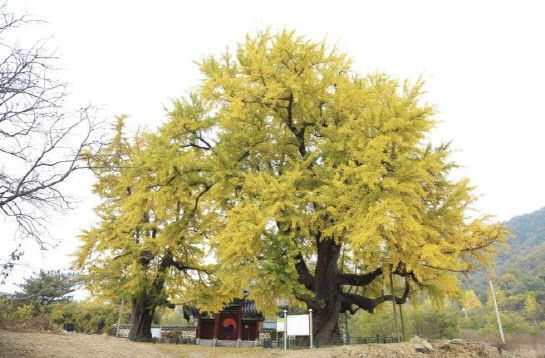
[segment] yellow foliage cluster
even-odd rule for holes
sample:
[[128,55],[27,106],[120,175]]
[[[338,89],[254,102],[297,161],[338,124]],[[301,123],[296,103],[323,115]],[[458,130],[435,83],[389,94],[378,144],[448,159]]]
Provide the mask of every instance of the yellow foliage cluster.
[[[155,134],[141,134],[130,143],[122,138],[122,119],[118,124],[117,134],[109,148],[91,157],[99,179],[95,190],[104,200],[98,210],[101,220],[97,227],[85,233],[79,263],[97,283],[109,282],[109,287],[135,293],[158,272],[143,271],[137,261],[148,251],[157,260],[168,251],[178,261],[197,268],[208,262],[213,275],[206,280],[172,270],[168,275],[169,295],[191,300],[205,309],[214,310],[247,287],[261,309],[275,311],[274,299],[291,299],[312,293],[300,281],[295,265],[302,257],[312,273],[318,262],[317,244],[330,239],[342,249],[342,260],[337,263],[338,272],[367,273],[381,268],[384,273],[402,273],[413,289],[424,289],[438,297],[459,294],[456,274],[491,266],[496,242],[504,242],[507,232],[503,226],[490,223],[488,217],[469,217],[468,211],[475,199],[467,179],[453,180],[451,172],[457,165],[449,160],[449,145],[431,146],[428,135],[434,124],[432,107],[421,104],[422,83],[401,82],[379,73],[364,77],[353,74],[349,57],[322,42],[313,42],[286,31],[276,34],[264,31],[240,44],[233,55],[206,58],[199,64],[205,79],[190,100],[176,102],[168,122]],[[365,294],[377,295],[385,286],[381,274]]]

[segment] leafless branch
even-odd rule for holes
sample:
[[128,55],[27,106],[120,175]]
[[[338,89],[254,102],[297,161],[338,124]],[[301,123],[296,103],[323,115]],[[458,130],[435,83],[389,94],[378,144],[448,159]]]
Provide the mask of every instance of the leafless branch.
[[[80,160],[83,153],[98,144],[97,135],[98,126],[94,121],[94,109],[91,105],[74,112],[66,108],[66,84],[57,80],[55,75],[58,61],[57,57],[47,51],[44,42],[39,41],[28,48],[23,48],[10,41],[13,32],[31,22],[37,22],[24,16],[18,16],[9,12],[4,4],[0,9],[0,217],[14,224],[16,229],[14,236],[34,239],[43,249],[47,243],[46,219],[51,210],[62,211],[70,208],[71,199],[62,192],[61,186],[73,173],[84,167]],[[3,274],[13,266],[9,265],[1,268]]]

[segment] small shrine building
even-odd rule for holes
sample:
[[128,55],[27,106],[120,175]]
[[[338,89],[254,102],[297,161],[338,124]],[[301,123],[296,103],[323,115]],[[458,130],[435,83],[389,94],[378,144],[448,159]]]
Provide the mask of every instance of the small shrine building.
[[262,327],[262,323],[264,319],[263,315],[257,311],[254,300],[236,299],[229,304],[225,305],[221,312],[214,314],[206,314],[199,313],[197,318],[198,320],[196,336],[199,340],[230,341],[255,341],[259,339],[259,331]]

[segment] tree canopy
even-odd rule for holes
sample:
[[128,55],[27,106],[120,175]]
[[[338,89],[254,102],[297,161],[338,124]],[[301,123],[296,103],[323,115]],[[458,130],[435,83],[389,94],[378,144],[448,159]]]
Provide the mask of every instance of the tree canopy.
[[[458,166],[449,159],[449,144],[431,145],[429,134],[434,125],[433,108],[422,103],[422,83],[401,82],[382,73],[362,77],[352,71],[350,57],[323,42],[312,42],[287,30],[277,34],[263,32],[246,38],[232,54],[206,58],[199,63],[204,79],[190,100],[176,102],[168,122],[154,135],[139,136],[131,146],[117,144],[130,164],[117,171],[114,157],[106,153],[103,166],[109,175],[99,174],[98,192],[105,200],[101,208],[101,226],[83,235],[86,243],[80,257],[82,266],[92,251],[109,252],[89,268],[91,276],[108,271],[108,276],[121,272],[140,279],[120,283],[132,292],[145,289],[146,275],[137,271],[153,262],[160,268],[164,254],[183,255],[170,261],[196,268],[207,256],[213,263],[213,279],[195,280],[195,275],[186,275],[182,289],[194,291],[193,302],[205,310],[215,310],[247,288],[260,309],[270,313],[276,311],[275,300],[281,298],[315,309],[314,332],[324,342],[339,336],[338,313],[361,309],[371,312],[384,301],[403,303],[416,291],[427,292],[437,299],[459,294],[457,274],[491,266],[496,243],[504,241],[507,232],[503,226],[490,223],[487,217],[471,217],[468,212],[475,200],[468,179],[454,180],[451,172]],[[185,276],[173,272],[164,279],[176,281]],[[389,293],[390,279],[398,287]],[[205,252],[188,248],[206,248]]]
[[204,160],[200,149],[184,146],[187,135],[182,128],[191,123],[191,113],[184,110],[193,108],[188,104],[180,102],[172,119],[158,134],[144,133],[136,135],[133,139],[126,138],[123,133],[124,117],[119,117],[110,144],[95,153],[87,153],[87,158],[97,178],[94,190],[103,200],[97,211],[100,218],[99,224],[82,234],[83,243],[76,260],[76,266],[83,270],[87,286],[94,294],[116,300],[123,299],[132,303],[132,324],[129,336],[134,339],[151,339],[150,329],[154,311],[159,306],[173,304],[176,294],[187,296],[187,285],[194,286],[206,279],[208,272],[204,264],[206,236],[214,220],[199,201],[211,187],[205,174],[209,163]]
[[73,298],[69,295],[76,290],[80,282],[78,276],[73,272],[64,272],[60,270],[50,270],[48,271],[40,270],[40,272],[28,278],[26,278],[24,283],[20,285],[21,291],[17,292],[16,299],[33,301],[45,305],[57,302],[67,302]]

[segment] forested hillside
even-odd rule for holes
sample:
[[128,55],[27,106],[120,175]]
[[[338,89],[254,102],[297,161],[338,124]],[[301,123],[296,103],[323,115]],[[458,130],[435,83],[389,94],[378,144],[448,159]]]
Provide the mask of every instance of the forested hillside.
[[[537,302],[545,302],[545,207],[534,212],[514,217],[504,224],[512,231],[513,237],[509,239],[509,248],[500,247],[495,268],[495,273],[497,288],[504,298],[505,308],[509,310],[521,310],[528,295],[535,295]],[[474,290],[482,301],[487,298],[489,289],[487,283],[489,276],[489,272],[478,272],[471,275],[464,280],[464,288]]]
[[545,207],[532,213],[514,217],[505,223],[516,236],[510,240],[510,250],[502,250],[497,260],[496,271],[500,275],[513,270],[519,270],[537,275],[545,279]]

